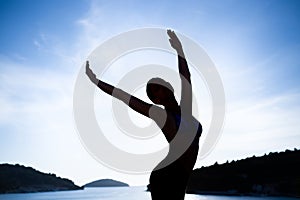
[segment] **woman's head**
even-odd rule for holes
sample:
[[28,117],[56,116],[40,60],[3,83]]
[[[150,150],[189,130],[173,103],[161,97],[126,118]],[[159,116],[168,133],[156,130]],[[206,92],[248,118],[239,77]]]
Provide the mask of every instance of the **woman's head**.
[[170,83],[160,78],[153,78],[149,80],[146,87],[146,91],[149,98],[153,103],[163,105],[165,105],[169,102],[167,101],[171,101],[175,100],[176,102],[174,95],[174,90]]

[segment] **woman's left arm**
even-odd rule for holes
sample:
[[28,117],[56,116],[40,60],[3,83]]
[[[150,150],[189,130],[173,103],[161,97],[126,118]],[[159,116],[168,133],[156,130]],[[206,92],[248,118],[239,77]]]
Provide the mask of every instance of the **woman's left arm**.
[[192,115],[192,91],[191,80],[191,76],[187,62],[184,53],[181,43],[174,31],[168,30],[167,32],[170,38],[169,40],[172,47],[176,50],[178,58],[178,67],[181,80],[181,99],[180,104],[182,112],[183,112],[187,115]]

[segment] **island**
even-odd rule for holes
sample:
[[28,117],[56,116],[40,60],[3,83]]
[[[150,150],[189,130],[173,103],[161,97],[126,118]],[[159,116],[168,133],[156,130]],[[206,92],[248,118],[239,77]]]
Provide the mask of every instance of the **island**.
[[125,183],[118,181],[110,179],[101,179],[99,180],[98,180],[85,184],[84,187],[129,187],[129,185]]
[[70,180],[63,178],[58,177],[54,174],[48,173],[43,173],[34,169],[31,167],[26,167],[18,164],[14,165],[10,164],[0,164],[0,193],[20,193],[39,192],[54,191],[77,190],[84,188],[76,185]]

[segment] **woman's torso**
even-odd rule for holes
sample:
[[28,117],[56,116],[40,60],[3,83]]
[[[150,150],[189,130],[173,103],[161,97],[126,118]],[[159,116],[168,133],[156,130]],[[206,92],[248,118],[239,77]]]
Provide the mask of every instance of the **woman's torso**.
[[[191,171],[195,164],[197,158],[199,147],[198,143],[202,132],[202,126],[199,121],[192,116],[185,117],[180,114],[180,112],[173,112],[167,111],[167,118],[164,125],[161,129],[170,145],[169,154],[174,153],[178,148],[182,148],[184,149],[178,157],[175,163],[183,166],[187,171]],[[177,134],[181,134],[187,138],[188,142],[183,142],[184,147],[180,147],[175,145],[180,145],[180,143],[172,146],[173,140]]]

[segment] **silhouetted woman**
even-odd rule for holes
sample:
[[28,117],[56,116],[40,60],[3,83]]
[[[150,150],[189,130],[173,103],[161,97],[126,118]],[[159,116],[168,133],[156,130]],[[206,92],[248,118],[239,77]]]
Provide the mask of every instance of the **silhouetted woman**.
[[[192,115],[192,91],[190,74],[181,43],[176,35],[174,31],[168,30],[167,32],[171,46],[177,51],[178,57],[178,64],[181,81],[181,100],[179,106],[174,95],[174,90],[171,84],[160,78],[153,78],[149,80],[146,87],[146,91],[149,98],[154,104],[162,105],[164,109],[156,105],[149,104],[129,94],[102,81],[97,79],[95,75],[89,67],[88,60],[86,64],[86,73],[92,82],[98,86],[103,91],[122,101],[137,112],[154,120],[161,130],[170,145],[169,152],[165,159],[152,171],[150,178],[150,183],[152,200],[183,200],[188,180],[197,159],[199,138],[202,132],[202,126]],[[182,144],[188,145],[180,155],[176,157],[179,152],[175,151],[180,148],[180,141],[172,145],[172,140],[179,134],[188,136],[194,134],[191,142],[186,144],[182,140]],[[169,158],[176,158],[174,162],[170,162]],[[179,137],[183,140],[186,137]]]

